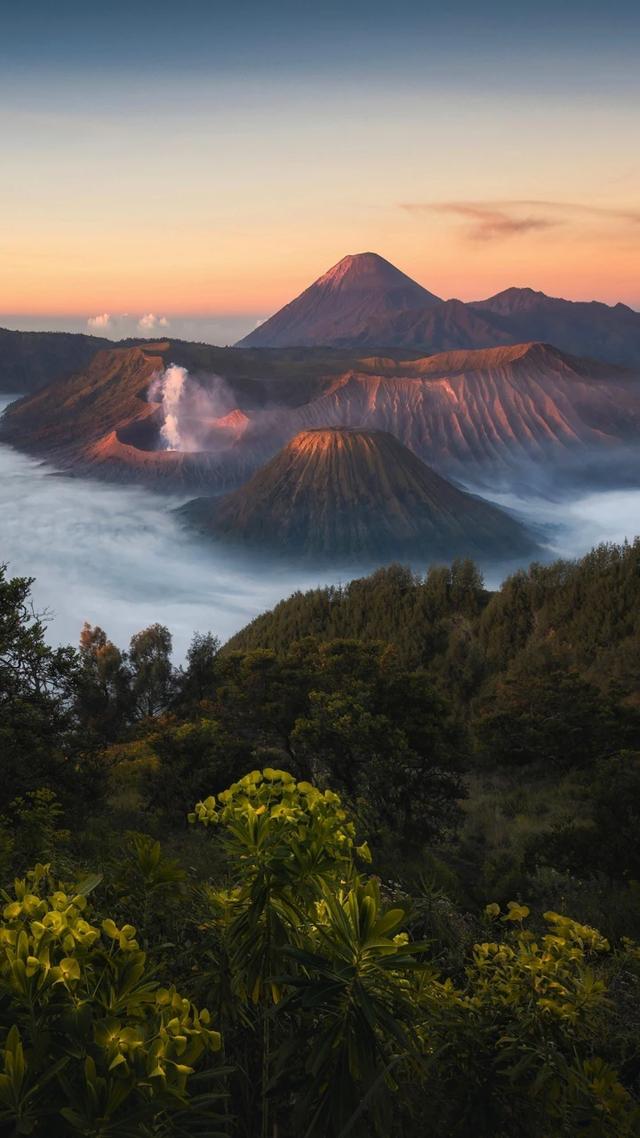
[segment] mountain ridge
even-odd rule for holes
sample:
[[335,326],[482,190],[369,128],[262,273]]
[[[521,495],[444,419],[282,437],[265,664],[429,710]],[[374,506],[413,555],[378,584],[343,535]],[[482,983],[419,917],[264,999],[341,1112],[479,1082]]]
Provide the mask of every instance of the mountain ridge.
[[[452,351],[426,357],[405,352],[395,357],[371,357],[337,351],[224,349],[162,341],[124,349],[111,346],[97,354],[87,369],[10,405],[0,421],[0,438],[65,469],[106,479],[139,481],[166,489],[189,486],[227,488],[240,483],[301,430],[337,426],[388,431],[444,476],[479,485],[499,486],[537,465],[537,477],[579,464],[588,482],[589,463],[605,464],[622,449],[632,450],[640,433],[640,372],[575,357],[548,344],[531,343]],[[165,451],[161,436],[163,406],[148,395],[152,377],[172,363],[188,368],[190,381],[205,391],[222,381],[224,398],[203,422],[198,452]]]
[[[281,347],[310,345],[385,352],[405,348],[432,353],[465,348],[483,348],[526,341],[545,341],[577,356],[588,356],[622,366],[640,365],[640,313],[621,303],[611,306],[599,301],[573,301],[553,297],[528,287],[511,286],[486,299],[466,302],[456,298],[441,299],[379,257],[384,267],[383,280],[391,280],[392,269],[411,287],[408,293],[388,287],[383,302],[375,289],[369,297],[363,295],[362,280],[366,281],[370,259],[378,256],[368,253],[349,256],[320,277],[295,298],[237,343],[236,347]],[[339,294],[340,312],[330,318],[317,318],[328,288],[334,301]]]

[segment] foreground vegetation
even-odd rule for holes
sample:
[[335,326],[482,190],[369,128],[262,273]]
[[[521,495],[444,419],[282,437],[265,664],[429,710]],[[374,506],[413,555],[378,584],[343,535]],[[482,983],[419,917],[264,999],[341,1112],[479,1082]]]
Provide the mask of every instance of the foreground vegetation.
[[0,578],[0,870],[5,887],[0,932],[0,1134],[139,1136],[217,1134],[242,1138],[475,1136],[486,1138],[634,1135],[640,1132],[640,699],[640,545],[600,548],[578,563],[531,568],[488,595],[474,566],[465,562],[418,577],[397,566],[345,587],[293,597],[222,648],[211,634],[196,636],[183,669],[172,668],[170,633],[159,624],[136,634],[125,654],[101,629],[84,626],[79,651],[47,648],[42,623],[30,612],[29,580]]

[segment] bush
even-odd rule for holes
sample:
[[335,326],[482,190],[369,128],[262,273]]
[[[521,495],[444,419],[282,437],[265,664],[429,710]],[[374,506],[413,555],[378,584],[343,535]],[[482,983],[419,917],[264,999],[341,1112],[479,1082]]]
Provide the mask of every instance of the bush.
[[198,1009],[173,988],[164,988],[151,976],[145,953],[139,949],[134,926],[118,926],[110,918],[94,924],[87,895],[100,879],[91,879],[69,890],[52,882],[47,865],[38,865],[15,884],[13,895],[6,894],[0,927],[0,1118],[5,1133],[29,1134],[37,1129],[51,1138],[116,1134],[121,1138],[168,1134],[188,1115],[207,1117],[207,1134],[214,1134],[216,1095],[191,1100],[188,1085],[196,1069],[206,1063],[206,1056],[221,1049],[221,1036],[211,1028],[209,1012]]

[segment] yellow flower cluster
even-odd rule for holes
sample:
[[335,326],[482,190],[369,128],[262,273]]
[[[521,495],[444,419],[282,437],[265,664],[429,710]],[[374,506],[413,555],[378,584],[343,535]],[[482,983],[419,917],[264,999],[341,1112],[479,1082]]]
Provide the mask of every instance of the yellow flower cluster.
[[194,811],[188,817],[190,822],[208,826],[220,824],[231,829],[240,825],[247,830],[247,837],[254,838],[259,828],[276,826],[281,833],[287,832],[292,841],[308,842],[314,834],[329,854],[340,857],[349,857],[352,851],[363,860],[370,861],[372,856],[366,843],[354,849],[355,827],[344,810],[339,796],[330,790],[323,791],[305,781],[297,781],[289,772],[267,767],[262,771],[254,770],[216,796],[210,796],[196,804]]
[[[609,942],[596,930],[553,912],[543,914],[551,931],[537,940],[533,933],[519,926],[509,940],[475,944],[473,956],[473,964],[468,973],[473,982],[474,993],[470,1002],[478,1007],[488,1003],[521,1006],[531,1003],[542,1015],[568,1020],[576,1025],[601,1004],[605,993],[605,984],[594,977],[586,966],[590,955],[609,951]],[[529,912],[527,907],[510,901],[506,913],[501,916],[500,907],[492,903],[485,911],[488,917],[521,926]]]
[[[88,1082],[111,1077],[128,1081],[129,1086],[151,1086],[150,1080],[169,1084],[181,1094],[198,1058],[206,1051],[218,1051],[221,1046],[221,1034],[211,1029],[209,1011],[199,1010],[173,988],[159,988],[153,980],[145,979],[146,955],[139,949],[134,926],[125,923],[121,928],[111,919],[104,919],[99,926],[87,920],[88,901],[83,892],[49,888],[49,867],[39,865],[24,879],[15,881],[14,897],[6,896],[0,924],[0,981],[18,1010],[22,1007],[64,1017],[66,1007],[86,1010],[88,1058],[84,1078]],[[0,1103],[7,1062],[12,1063],[22,1043],[18,1032],[5,1055],[5,1073],[0,1072]]]

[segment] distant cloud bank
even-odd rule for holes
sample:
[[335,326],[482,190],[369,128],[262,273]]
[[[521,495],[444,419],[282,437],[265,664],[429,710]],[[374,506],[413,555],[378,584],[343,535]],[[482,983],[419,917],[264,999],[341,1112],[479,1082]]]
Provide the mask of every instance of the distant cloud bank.
[[138,328],[142,331],[153,331],[157,328],[166,328],[170,325],[168,319],[164,316],[157,316],[152,313],[148,313],[142,316],[141,316],[138,322]]
[[74,315],[20,314],[0,311],[0,327],[24,331],[50,331],[88,333],[116,341],[125,339],[146,338],[169,335],[174,339],[202,342],[217,345],[232,345],[251,331],[259,322],[256,313],[212,313],[208,315],[197,314],[171,313],[160,315],[147,312],[142,314],[125,312],[114,313],[102,312],[87,316],[86,312]]
[[104,313],[88,318],[87,325],[91,330],[105,330],[111,328],[111,316],[107,313]]
[[150,312],[142,315],[138,318],[127,313],[113,315],[105,312],[88,318],[86,323],[89,330],[102,332],[115,331],[120,336],[124,337],[136,331],[143,333],[152,333],[159,329],[167,329],[171,323],[166,316],[158,316]]

